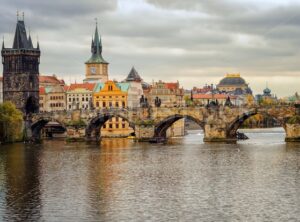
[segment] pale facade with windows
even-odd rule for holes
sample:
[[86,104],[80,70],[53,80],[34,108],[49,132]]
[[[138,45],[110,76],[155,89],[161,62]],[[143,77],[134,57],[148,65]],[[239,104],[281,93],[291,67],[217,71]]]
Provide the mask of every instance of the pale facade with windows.
[[65,87],[57,85],[53,86],[40,87],[39,91],[40,93],[39,97],[40,95],[39,101],[40,111],[44,112],[61,111],[66,110],[66,100]]
[[84,83],[82,84],[71,84],[68,88],[66,92],[66,101],[67,107],[66,105],[67,110],[74,110],[78,109],[83,110],[88,110],[92,108],[93,100],[93,91],[96,84],[88,83]]

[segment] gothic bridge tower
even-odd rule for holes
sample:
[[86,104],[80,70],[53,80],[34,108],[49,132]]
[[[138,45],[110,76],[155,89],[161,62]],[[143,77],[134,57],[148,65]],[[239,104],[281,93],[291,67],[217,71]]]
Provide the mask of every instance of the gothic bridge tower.
[[1,53],[2,57],[3,71],[3,101],[10,101],[14,103],[18,109],[20,109],[24,114],[35,113],[39,112],[39,72],[40,54],[39,43],[37,43],[37,47],[35,49],[33,46],[30,34],[27,37],[26,30],[24,20],[24,15],[22,20],[18,16],[14,39],[12,48],[6,48],[3,41]]

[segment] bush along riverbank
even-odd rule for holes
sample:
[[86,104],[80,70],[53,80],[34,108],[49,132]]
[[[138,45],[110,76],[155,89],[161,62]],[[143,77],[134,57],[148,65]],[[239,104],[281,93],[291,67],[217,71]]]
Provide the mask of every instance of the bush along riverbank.
[[18,142],[23,141],[23,133],[24,125],[23,116],[22,112],[17,109],[16,108],[14,104],[10,102],[5,102],[1,104],[0,105],[0,143],[5,143]]

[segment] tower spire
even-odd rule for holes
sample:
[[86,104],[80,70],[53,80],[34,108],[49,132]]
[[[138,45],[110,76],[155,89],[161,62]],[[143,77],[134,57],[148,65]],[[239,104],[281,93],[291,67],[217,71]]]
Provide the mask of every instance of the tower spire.
[[5,47],[4,42],[4,36],[3,36],[2,49],[6,48]]
[[99,37],[98,30],[98,19],[96,18],[95,17],[96,25],[94,39],[94,44],[95,46],[93,47],[96,47],[96,50],[93,51],[97,54],[101,54],[102,52],[102,45]]

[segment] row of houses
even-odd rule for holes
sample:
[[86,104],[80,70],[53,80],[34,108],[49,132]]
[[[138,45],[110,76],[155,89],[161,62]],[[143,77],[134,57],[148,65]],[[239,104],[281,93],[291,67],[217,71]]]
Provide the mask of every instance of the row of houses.
[[[61,79],[54,75],[48,76],[40,75],[39,80],[40,87],[39,90],[39,103],[41,112],[67,111],[74,110],[112,109],[117,108],[122,108],[129,109],[136,108],[141,106],[140,101],[142,97],[146,99],[149,106],[155,106],[154,102],[156,98],[160,98],[162,107],[174,107],[184,105],[184,90],[180,86],[178,82],[172,83],[167,83],[160,81],[156,83],[148,84],[144,82],[134,67],[133,67],[124,81],[120,82],[109,80],[105,82],[98,82],[92,83],[88,82],[78,83],[72,83],[68,85]],[[117,137],[121,136],[130,135],[134,131],[129,127],[129,123],[123,119],[118,117],[114,117],[108,121],[103,127],[101,131],[102,136],[113,136]],[[170,136],[182,135],[184,132],[184,121],[178,121],[169,131]]]

